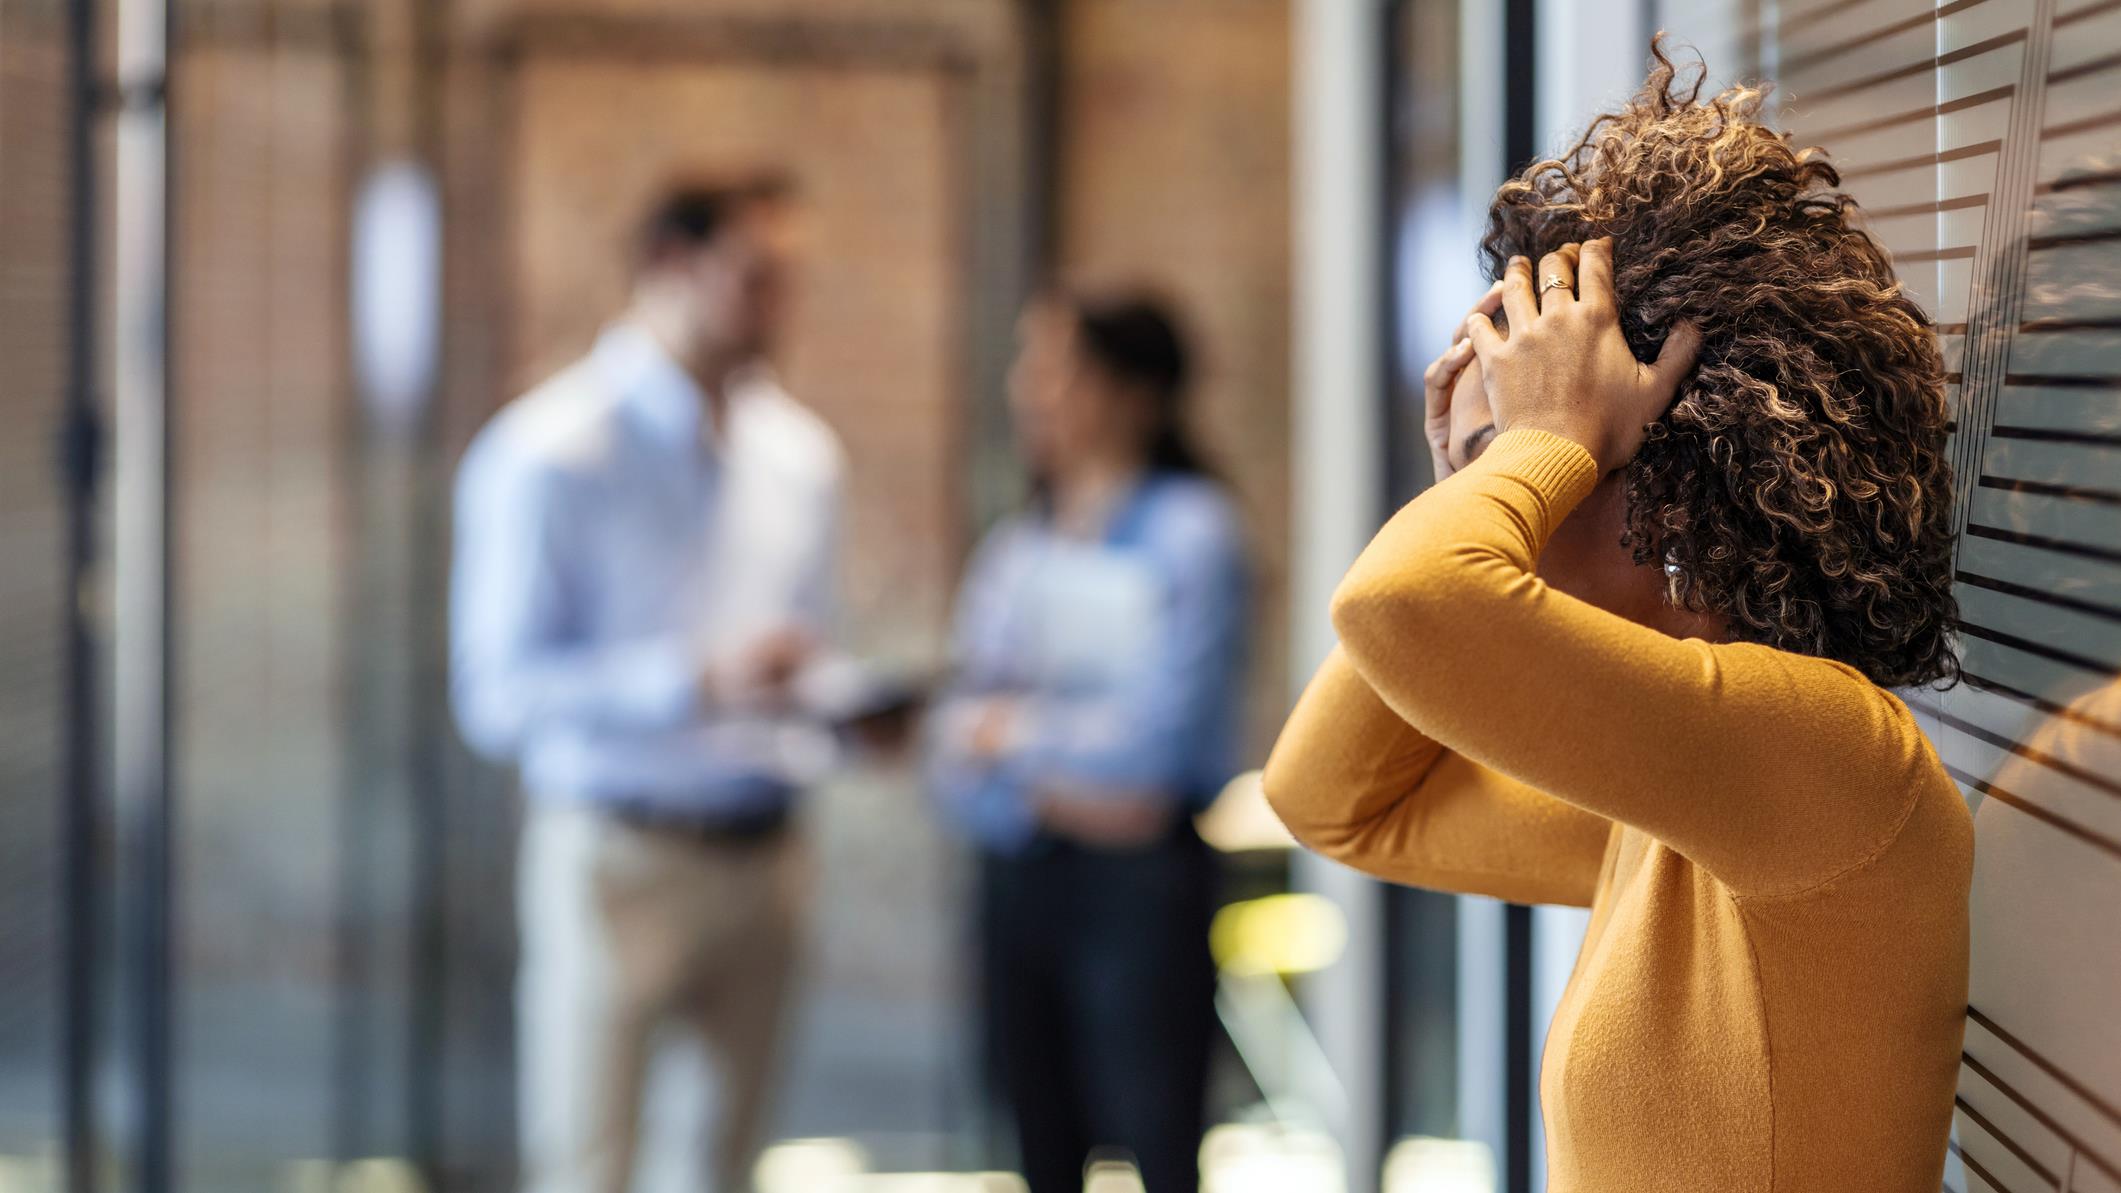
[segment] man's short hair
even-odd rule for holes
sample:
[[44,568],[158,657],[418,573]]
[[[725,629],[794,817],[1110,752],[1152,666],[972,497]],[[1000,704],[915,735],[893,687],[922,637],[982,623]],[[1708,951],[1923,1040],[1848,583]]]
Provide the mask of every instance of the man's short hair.
[[757,171],[704,178],[694,177],[668,185],[642,219],[636,237],[636,269],[646,269],[676,253],[698,250],[713,241],[732,221],[750,209],[783,203],[794,195],[793,179],[778,171]]

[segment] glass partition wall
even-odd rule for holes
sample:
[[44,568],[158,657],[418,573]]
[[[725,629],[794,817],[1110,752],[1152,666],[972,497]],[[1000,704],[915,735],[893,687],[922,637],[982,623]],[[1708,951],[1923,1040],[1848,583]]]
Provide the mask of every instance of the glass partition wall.
[[[463,750],[445,706],[449,470],[475,428],[561,354],[580,353],[625,295],[625,219],[681,169],[783,155],[817,187],[817,275],[791,346],[792,385],[854,439],[890,445],[852,469],[850,615],[864,651],[917,664],[930,658],[970,529],[963,429],[997,411],[1013,313],[1026,286],[1015,35],[1002,5],[939,5],[923,18],[835,11],[737,20],[692,4],[654,13],[592,1],[497,19],[501,6],[397,0],[0,0],[0,403],[15,433],[0,434],[0,1191],[280,1193],[503,1189],[514,1183],[513,864],[519,800],[507,776]],[[847,1134],[901,1168],[956,1165],[975,1109],[957,961],[955,859],[915,792],[872,782],[825,791],[828,868],[818,970],[797,1033],[784,1135]],[[380,377],[365,312],[401,334]],[[616,150],[628,170],[581,167]]]
[[[0,0],[0,396],[15,432],[0,437],[0,875],[0,1188],[14,1190],[415,1188],[459,1157],[450,1188],[496,1187],[508,1166],[506,1055],[479,1054],[476,1030],[434,1047],[446,967],[420,951],[448,915],[427,815],[448,730],[437,706],[439,572],[411,567],[439,544],[401,452],[362,431],[346,357],[348,202],[371,139],[375,78],[361,68],[373,7],[314,0]],[[444,1086],[504,1127],[436,1112]],[[426,717],[419,733],[391,739],[395,717]]]

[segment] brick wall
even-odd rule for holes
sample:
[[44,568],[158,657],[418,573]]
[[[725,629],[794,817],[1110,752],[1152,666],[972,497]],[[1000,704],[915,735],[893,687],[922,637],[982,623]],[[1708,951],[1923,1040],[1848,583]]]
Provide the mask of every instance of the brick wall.
[[0,0],[0,361],[6,364],[0,386],[0,561],[0,803],[0,949],[0,1075],[0,1154],[35,1152],[57,1133],[55,1090],[45,1075],[56,1058],[58,932],[56,833],[61,781],[64,575],[62,514],[51,452],[66,381],[66,231],[70,207],[67,148],[68,109],[63,21],[57,4]]
[[[404,800],[380,797],[398,762],[351,770],[348,746],[358,730],[349,695],[357,579],[348,483],[354,425],[344,367],[347,160],[354,122],[347,103],[346,59],[331,39],[270,32],[231,6],[195,10],[174,72],[172,154],[176,175],[171,341],[173,519],[175,879],[180,1099],[195,1109],[182,1125],[187,1182],[228,1188],[257,1178],[286,1156],[328,1153],[335,986],[365,993],[376,973],[340,952],[344,924],[383,925],[381,907],[346,903],[341,864],[360,865],[342,834],[345,799],[358,798],[375,826],[401,822]],[[402,885],[402,869],[375,866],[363,879]]]

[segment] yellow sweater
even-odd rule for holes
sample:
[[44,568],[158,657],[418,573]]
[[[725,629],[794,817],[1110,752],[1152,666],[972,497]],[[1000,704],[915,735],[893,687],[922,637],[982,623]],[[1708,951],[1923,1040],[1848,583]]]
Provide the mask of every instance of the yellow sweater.
[[1932,1193],[1939,1188],[1963,1029],[1973,832],[1964,803],[1903,703],[1848,666],[1756,645],[1673,639],[1555,591],[1533,573],[1550,532],[1597,482],[1594,459],[1575,443],[1540,431],[1505,432],[1473,465],[1409,503],[1375,538],[1337,591],[1332,615],[1342,641],[1301,698],[1265,769],[1265,793],[1292,832],[1315,850],[1388,880],[1518,901],[1590,905],[1590,929],[1549,1033],[1540,1081],[1552,1193]]

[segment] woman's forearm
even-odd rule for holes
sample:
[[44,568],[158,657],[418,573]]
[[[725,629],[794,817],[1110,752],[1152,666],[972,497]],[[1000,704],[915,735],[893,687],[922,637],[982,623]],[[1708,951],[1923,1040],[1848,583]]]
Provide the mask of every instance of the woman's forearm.
[[1334,618],[1351,665],[1393,711],[1453,752],[1595,815],[1636,826],[1685,853],[1742,892],[1775,893],[1823,880],[1878,848],[1897,826],[1926,770],[1904,708],[1849,667],[1759,646],[1676,639],[1555,590],[1533,571],[1549,533],[1599,480],[1596,465],[1582,447],[1549,433],[1507,431],[1473,464],[1396,514],[1360,557],[1335,598]]
[[1611,824],[1447,752],[1409,725],[1381,701],[1338,649],[1321,667],[1297,705],[1274,748],[1261,782],[1269,803],[1298,840],[1328,857],[1388,880],[1455,892],[1484,894],[1519,902],[1588,905]]

